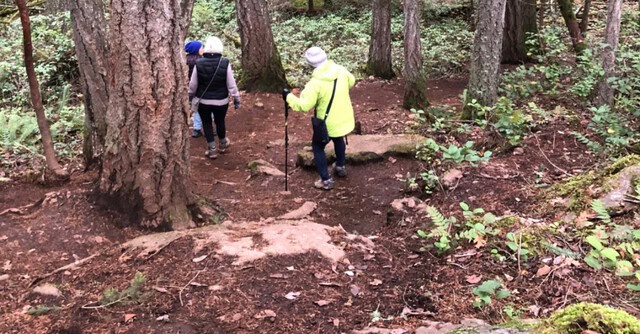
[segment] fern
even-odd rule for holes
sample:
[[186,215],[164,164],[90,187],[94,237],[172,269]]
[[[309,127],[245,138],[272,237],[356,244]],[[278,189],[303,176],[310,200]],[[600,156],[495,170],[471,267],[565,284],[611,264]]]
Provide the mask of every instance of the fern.
[[608,224],[612,224],[611,218],[604,204],[601,200],[593,200],[591,204],[592,209],[598,214],[597,218]]
[[596,142],[591,140],[581,133],[572,130],[571,134],[575,136],[577,140],[588,147],[590,151],[595,152],[593,153],[598,153],[603,151],[603,149],[602,145]]

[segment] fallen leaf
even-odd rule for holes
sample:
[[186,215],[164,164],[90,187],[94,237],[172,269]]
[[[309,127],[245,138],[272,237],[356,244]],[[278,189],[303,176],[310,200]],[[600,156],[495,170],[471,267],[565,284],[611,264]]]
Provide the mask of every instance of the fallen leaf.
[[475,274],[473,275],[466,276],[466,281],[471,284],[475,284],[479,283],[482,279],[482,276],[476,275]]
[[372,212],[376,215],[382,215],[382,212],[377,210],[373,210]]
[[168,315],[163,315],[156,318],[156,321],[163,321],[168,322],[169,320],[169,315],[167,314]]
[[538,277],[545,276],[550,273],[551,269],[552,268],[547,265],[545,265],[541,267],[537,270],[536,277]]
[[242,319],[242,315],[241,313],[237,313],[232,316],[232,321],[236,322]]
[[338,283],[330,282],[320,282],[319,284],[320,286],[337,287],[342,287],[342,285]]
[[12,264],[10,260],[8,260],[4,263],[3,270],[4,271],[10,271],[12,268]]
[[62,297],[62,294],[60,290],[56,287],[50,284],[46,283],[42,285],[35,288],[34,288],[33,292],[42,295],[56,297]]
[[154,286],[153,289],[159,292],[165,293],[169,293],[169,291],[167,289],[162,287]]
[[352,299],[353,298],[349,297],[348,301],[343,304],[344,306],[348,306],[348,307],[352,306]]
[[369,261],[375,258],[375,255],[371,254],[368,254],[364,256],[364,261]]
[[294,271],[295,270],[294,266],[289,266],[291,267],[286,267],[286,269],[290,271]]
[[419,258],[419,255],[415,254],[411,254],[413,255],[410,255],[406,258],[411,259],[415,259]]
[[376,279],[375,279],[372,281],[368,283],[373,286],[378,286],[382,284],[383,283],[382,280]]
[[284,297],[290,300],[294,300],[298,298],[299,297],[301,293],[299,292],[290,292]]
[[190,284],[191,286],[200,287],[208,287],[208,285],[199,283],[197,282],[191,282]]
[[202,261],[207,258],[208,255],[204,255],[193,259],[191,260],[195,263],[203,262]]
[[7,280],[9,279],[9,275],[7,274],[2,274],[4,275],[0,275],[0,282],[3,281]]
[[276,317],[276,313],[274,311],[270,310],[264,310],[253,316],[257,319],[271,318],[275,318]]
[[125,314],[124,317],[124,322],[127,323],[132,322],[136,316],[136,314]]
[[353,296],[358,296],[360,294],[360,290],[358,286],[354,285],[351,285],[350,287],[350,291]]
[[317,304],[319,306],[325,306],[330,304],[334,301],[332,300],[320,300],[313,303]]
[[333,323],[334,327],[339,327],[340,321],[339,319],[335,318],[334,320],[333,318]]
[[94,236],[94,240],[96,243],[100,243],[99,244],[104,242],[104,238],[100,237],[101,236],[96,236],[95,238]]
[[345,271],[344,273],[349,276],[353,277],[354,275],[355,274],[351,271]]
[[575,224],[578,229],[584,228],[593,225],[589,220],[592,216],[592,214],[587,211],[582,211],[579,215],[575,220]]
[[9,239],[8,238],[6,235],[2,235],[1,237],[0,235],[0,241],[4,241]]
[[223,289],[223,286],[219,285],[211,285],[213,286],[209,286],[208,289],[210,291],[219,291]]
[[282,279],[286,277],[282,274],[272,274],[268,277],[275,279]]
[[536,317],[538,317],[539,314],[541,310],[541,308],[536,305],[530,305],[528,309],[530,313]]
[[553,263],[555,265],[559,265],[565,262],[566,257],[563,255],[561,255],[554,258]]

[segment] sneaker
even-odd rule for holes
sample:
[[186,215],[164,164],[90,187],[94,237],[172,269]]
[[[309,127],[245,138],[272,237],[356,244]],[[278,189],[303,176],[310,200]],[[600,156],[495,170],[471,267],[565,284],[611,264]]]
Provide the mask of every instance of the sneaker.
[[205,152],[205,156],[209,158],[210,159],[216,159],[218,156],[218,152],[215,143],[210,143],[209,142],[207,151]]
[[202,130],[198,130],[194,129],[192,135],[193,138],[197,138],[203,135]]
[[347,177],[346,166],[335,166],[334,169],[334,173],[339,177]]
[[231,144],[229,139],[228,138],[224,138],[220,140],[220,145],[219,149],[221,153],[223,153],[229,148]]
[[319,179],[314,183],[314,187],[318,189],[330,190],[334,188],[335,182],[333,179],[324,180]]

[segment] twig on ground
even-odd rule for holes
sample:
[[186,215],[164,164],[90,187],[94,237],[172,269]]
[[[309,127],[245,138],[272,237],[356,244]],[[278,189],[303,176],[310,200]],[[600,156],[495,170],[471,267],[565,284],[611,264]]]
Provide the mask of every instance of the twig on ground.
[[179,298],[181,306],[184,306],[183,300],[182,298],[182,294],[185,289],[197,278],[200,273],[206,270],[206,268],[203,269],[198,271],[192,279],[184,286],[180,289],[179,294]]
[[559,167],[551,161],[541,148],[539,139],[538,139],[537,135],[533,134],[533,135],[536,140],[538,149],[543,156],[553,167],[562,172],[566,175],[570,177],[573,177],[574,175]]
[[9,208],[0,212],[0,216],[10,213],[19,215],[23,215],[24,211],[37,206],[43,203],[45,199],[44,197],[34,202],[34,203],[23,206],[16,208]]
[[522,240],[522,232],[520,232],[519,237],[518,247],[517,256],[518,272],[518,276],[520,276],[521,272],[521,258]]
[[97,253],[90,256],[74,262],[59,268],[53,271],[43,275],[36,278],[30,283],[29,287],[33,286],[42,280],[63,271],[70,270],[74,269],[84,264],[100,254],[101,253]]
[[518,173],[514,175],[502,176],[493,176],[483,173],[479,173],[478,176],[489,179],[500,180],[512,179],[520,177],[520,174]]

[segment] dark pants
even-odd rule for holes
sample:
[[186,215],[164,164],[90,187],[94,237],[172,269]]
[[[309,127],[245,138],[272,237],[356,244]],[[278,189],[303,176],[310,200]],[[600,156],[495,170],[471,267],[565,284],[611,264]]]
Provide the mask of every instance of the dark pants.
[[[225,119],[228,108],[228,104],[221,106],[206,105],[201,103],[198,107],[198,112],[202,120],[205,137],[208,143],[214,142],[215,138],[213,131],[213,122],[215,121],[216,128],[217,134],[220,139],[226,138],[226,132]],[[213,113],[213,119],[211,118]]]
[[[314,159],[316,166],[318,172],[323,180],[327,180],[331,178],[328,171],[328,162],[324,150],[327,144],[319,143],[312,143],[312,147],[314,155]],[[336,155],[336,166],[344,167],[346,163],[346,145],[344,137],[337,137],[335,138],[330,138],[333,142]]]

